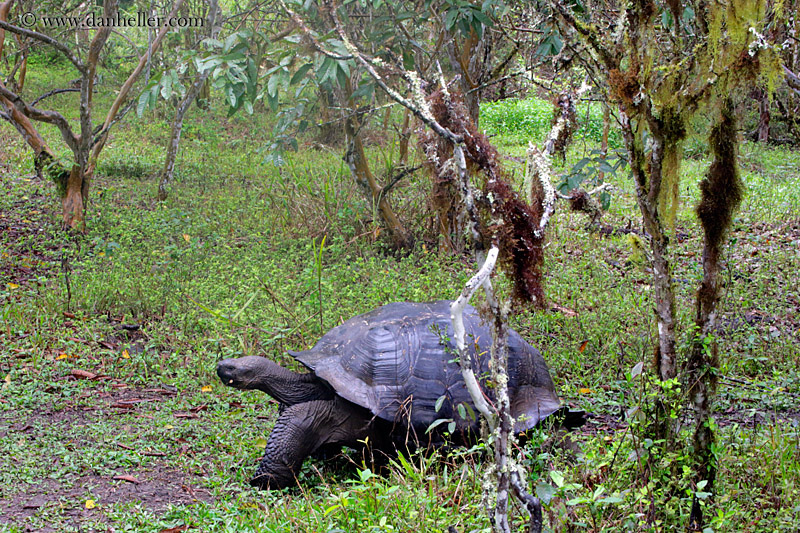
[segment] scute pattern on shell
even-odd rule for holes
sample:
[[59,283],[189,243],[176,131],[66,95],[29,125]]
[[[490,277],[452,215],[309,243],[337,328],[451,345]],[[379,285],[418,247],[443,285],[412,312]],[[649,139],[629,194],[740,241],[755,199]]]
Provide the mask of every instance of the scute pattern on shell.
[[[451,418],[457,422],[458,431],[477,430],[477,421],[460,419],[457,408],[460,403],[473,404],[463,381],[454,343],[449,300],[430,303],[393,303],[351,319],[327,332],[312,349],[291,354],[334,388],[340,396],[371,411],[375,415],[386,420],[408,424],[423,431],[436,419]],[[561,407],[546,365],[540,353],[512,330],[509,330],[509,387],[516,430],[520,432],[529,429]],[[474,308],[467,306],[464,316],[470,354],[476,374],[483,384],[489,371],[491,328],[483,321]],[[447,398],[438,413],[435,409],[436,401],[445,394]],[[447,338],[447,349],[441,342]],[[491,389],[484,388],[492,397]]]

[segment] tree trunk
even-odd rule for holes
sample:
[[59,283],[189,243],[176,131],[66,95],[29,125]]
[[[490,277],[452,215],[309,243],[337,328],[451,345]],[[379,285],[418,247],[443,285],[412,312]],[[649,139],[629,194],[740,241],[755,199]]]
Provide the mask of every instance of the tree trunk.
[[[176,115],[172,125],[170,139],[168,144],[164,167],[160,178],[157,197],[158,201],[164,201],[167,196],[167,189],[173,178],[176,159],[182,132],[182,128],[185,115],[192,103],[204,87],[211,73],[211,68],[202,72],[198,72],[192,85],[177,108]],[[211,38],[215,38],[219,30],[219,26],[215,24],[218,4],[218,0],[211,0],[207,20]]]
[[345,131],[347,138],[348,146],[345,159],[356,182],[364,192],[369,205],[376,207],[384,226],[389,233],[394,245],[398,248],[410,248],[412,243],[409,235],[392,209],[388,201],[384,196],[371,171],[364,150],[359,127],[356,122],[355,111],[351,110],[350,114],[345,120]]
[[756,132],[756,138],[757,142],[765,143],[769,141],[770,125],[770,104],[768,92],[764,90],[759,90],[759,120]]
[[[718,365],[717,344],[714,336],[719,295],[718,287],[719,261],[723,241],[730,227],[734,212],[740,204],[743,193],[743,186],[738,172],[737,151],[737,127],[732,103],[727,101],[720,122],[712,129],[709,142],[714,159],[705,178],[701,183],[701,200],[696,211],[704,231],[703,270],[704,276],[697,294],[695,323],[697,332],[687,364],[688,393],[695,412],[694,450],[697,467],[695,483],[706,481],[703,491],[713,493],[717,467],[712,448],[714,441],[712,410],[717,383],[716,369]],[[699,500],[694,496],[689,526],[699,531],[703,529],[703,515]]]
[[[677,374],[675,295],[671,277],[668,253],[668,238],[658,212],[658,201],[661,185],[661,174],[664,157],[664,139],[655,132],[651,132],[652,144],[649,160],[646,159],[642,140],[639,133],[635,133],[625,110],[621,108],[622,128],[623,136],[629,157],[635,185],[637,200],[642,216],[645,229],[649,235],[652,254],[653,280],[658,337],[653,361],[659,380],[665,381],[675,378]],[[656,438],[665,439],[668,444],[674,444],[675,422],[671,417],[671,410],[666,399],[662,397],[656,398],[656,418],[654,431]]]
[[170,139],[168,144],[164,167],[160,178],[157,199],[163,202],[167,197],[167,189],[173,178],[176,159],[182,132],[183,121],[186,113],[208,79],[211,70],[208,70],[203,73],[199,73],[193,84],[179,105],[171,129]]
[[318,101],[320,105],[320,118],[319,131],[317,137],[317,142],[324,145],[336,145],[341,135],[341,131],[337,126],[332,110],[335,102],[333,92],[330,87],[323,86],[319,86],[319,96]]
[[62,224],[64,228],[85,229],[85,202],[87,198],[85,194],[88,190],[88,182],[84,179],[85,177],[81,170],[80,165],[73,165],[68,177],[64,194],[62,198]]

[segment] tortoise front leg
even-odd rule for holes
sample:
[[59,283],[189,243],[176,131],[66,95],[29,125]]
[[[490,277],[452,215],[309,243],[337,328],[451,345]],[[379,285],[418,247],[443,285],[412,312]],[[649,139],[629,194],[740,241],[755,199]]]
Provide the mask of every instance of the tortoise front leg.
[[297,473],[306,457],[325,444],[355,445],[368,435],[370,420],[360,409],[343,400],[337,398],[333,400],[313,401],[287,406],[280,415],[268,439],[264,455],[250,484],[261,489],[283,488],[295,484]]

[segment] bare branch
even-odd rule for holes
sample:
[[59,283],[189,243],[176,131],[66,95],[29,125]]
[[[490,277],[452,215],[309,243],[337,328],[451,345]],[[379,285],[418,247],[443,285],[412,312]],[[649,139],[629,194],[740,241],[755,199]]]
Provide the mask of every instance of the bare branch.
[[41,33],[11,24],[4,21],[0,20],[0,29],[6,30],[18,35],[22,35],[40,41],[53,47],[64,54],[80,73],[86,72],[86,67],[83,63],[66,45],[59,41]]
[[[106,141],[110,127],[122,104],[127,98],[129,93],[142,71],[145,67],[150,54],[145,54],[140,60],[137,66],[125,82],[120,88],[118,95],[108,112],[101,131],[102,133],[94,142],[87,173],[91,175],[97,163],[97,161]],[[150,51],[151,54],[157,50],[170,28],[165,25],[160,30],[153,42]],[[170,13],[167,18],[174,18],[183,3],[183,0],[176,0]]]
[[10,104],[17,108],[22,114],[31,119],[55,125],[61,133],[63,139],[74,153],[77,153],[79,143],[79,139],[73,132],[68,122],[65,117],[56,111],[42,110],[25,103],[17,94],[7,89],[4,85],[0,83],[0,96],[7,100]]
[[78,92],[81,90],[77,88],[65,88],[61,89],[55,89],[48,92],[40,96],[30,103],[31,106],[34,106],[41,101],[52,96],[59,94],[70,92]]

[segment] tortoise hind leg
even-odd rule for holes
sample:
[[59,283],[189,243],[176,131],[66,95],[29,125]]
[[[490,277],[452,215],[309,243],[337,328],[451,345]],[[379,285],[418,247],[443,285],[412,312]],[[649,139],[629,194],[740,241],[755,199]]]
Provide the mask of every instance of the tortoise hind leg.
[[328,444],[355,445],[369,434],[370,418],[364,415],[363,410],[344,400],[336,398],[332,400],[323,400],[306,402],[285,407],[275,424],[267,442],[264,455],[250,484],[261,489],[282,488],[296,484],[296,476],[305,458],[322,446]]

